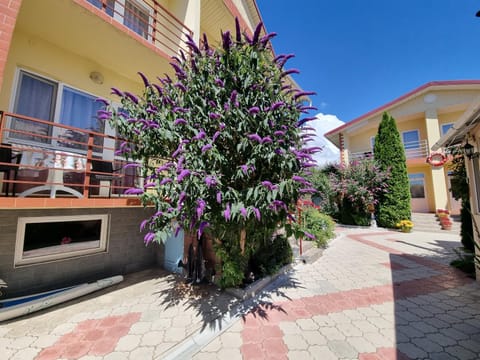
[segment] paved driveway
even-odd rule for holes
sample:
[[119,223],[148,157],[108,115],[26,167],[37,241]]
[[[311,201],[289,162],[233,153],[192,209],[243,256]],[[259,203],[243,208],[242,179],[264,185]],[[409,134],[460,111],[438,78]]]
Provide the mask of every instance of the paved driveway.
[[183,283],[182,279],[155,269],[127,276],[125,281],[117,286],[33,315],[0,325],[1,359],[106,359],[319,359],[480,359],[480,284],[447,265],[454,256],[452,248],[460,246],[458,235],[449,232],[439,233],[414,232],[406,234],[375,229],[337,228],[338,236],[314,263],[299,263],[290,271],[269,285],[263,293],[253,300],[241,302],[226,293],[209,286],[191,288]]

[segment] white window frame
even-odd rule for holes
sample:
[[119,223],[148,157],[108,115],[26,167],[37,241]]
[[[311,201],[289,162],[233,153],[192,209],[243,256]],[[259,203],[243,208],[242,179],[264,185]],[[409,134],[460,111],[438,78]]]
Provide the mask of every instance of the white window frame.
[[413,129],[415,130],[410,130],[402,131],[402,142],[405,148],[405,144],[405,135],[409,133],[416,133],[417,135],[418,141],[417,139],[418,145],[415,147],[413,147],[413,146],[408,149],[406,148],[404,149],[409,150],[411,150],[420,148],[420,133],[418,129]]
[[[14,88],[12,92],[12,97],[10,103],[11,114],[15,112],[15,105],[17,100],[20,77],[21,72],[55,83],[57,85],[55,103],[53,114],[53,118],[51,122],[53,127],[51,136],[55,139],[58,135],[59,129],[55,124],[62,124],[60,119],[63,91],[65,86],[67,87],[98,99],[99,96],[97,95],[66,83],[35,72],[30,70],[18,67],[15,74]],[[53,140],[49,143],[39,143],[34,141],[19,139],[10,136],[9,132],[7,136],[9,142],[27,145],[34,147],[44,147],[69,152],[87,154],[87,150],[71,149],[71,148],[58,145],[56,140]],[[105,148],[110,148],[111,143],[106,143],[103,147],[103,153],[93,153],[96,155],[109,160],[113,159],[113,150],[108,150]],[[108,122],[105,122],[104,134],[115,136],[115,131]],[[13,120],[10,118],[7,125],[9,129]]]
[[[19,217],[17,223],[17,229],[14,260],[14,267],[17,267],[61,260],[100,253],[104,253],[108,251],[108,240],[110,217],[108,214],[99,214],[95,215],[56,216],[30,217]],[[41,249],[32,250],[28,256],[24,256],[24,242],[26,225],[33,223],[64,222],[73,221],[87,221],[90,220],[101,220],[100,239],[96,240],[45,247]]]
[[[153,11],[140,2],[132,0],[117,0],[115,1],[113,18],[139,36],[150,41],[152,40],[152,21]],[[127,1],[131,3],[135,6],[144,11],[148,16],[147,32],[146,36],[142,36],[125,24],[125,15],[126,3]]]
[[[450,123],[452,122],[448,123],[444,123],[440,125],[441,135],[442,136],[446,134],[451,127],[453,127],[454,123]],[[447,125],[448,127],[447,131],[444,131],[444,127],[446,127]]]
[[409,189],[411,193],[412,180],[413,181],[419,182],[421,181],[423,188],[424,197],[412,197],[412,199],[425,199],[426,197],[425,178],[425,174],[423,173],[410,173],[408,174],[409,182]]

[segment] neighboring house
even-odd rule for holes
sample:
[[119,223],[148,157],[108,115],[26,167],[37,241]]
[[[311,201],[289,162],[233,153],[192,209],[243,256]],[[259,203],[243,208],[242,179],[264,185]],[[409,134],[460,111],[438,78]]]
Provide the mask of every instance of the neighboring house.
[[[480,257],[480,168],[480,96],[473,101],[471,105],[454,124],[452,128],[445,134],[432,146],[432,150],[436,151],[439,149],[454,146],[461,146],[464,150],[465,161],[470,193],[470,200],[474,233],[474,238],[476,245],[475,249],[476,255]],[[480,281],[480,269],[477,265],[476,270],[476,279]]]
[[152,80],[167,73],[172,74],[170,59],[182,50],[188,55],[187,34],[199,41],[204,32],[212,45],[221,44],[221,30],[235,29],[235,17],[239,18],[241,28],[251,35],[261,18],[254,0],[0,0],[0,176],[0,277],[8,283],[8,294],[12,295],[135,271],[157,264],[174,270],[183,253],[183,238],[167,242],[166,246],[145,246],[138,226],[149,210],[142,207],[136,198],[123,195],[125,189],[143,183],[134,170],[122,168],[123,160],[114,154],[120,143],[115,139],[115,130],[95,118],[101,103],[94,100],[99,97],[117,101],[111,94],[112,87],[136,93],[143,92],[143,84],[137,72],[141,71]]
[[441,81],[431,82],[424,85],[325,134],[327,138],[340,149],[340,162],[347,165],[351,160],[361,159],[373,155],[374,139],[384,112],[388,112],[395,118],[399,132],[405,148],[412,200],[411,205],[413,212],[433,212],[437,209],[447,208],[453,213],[459,213],[460,205],[453,197],[450,191],[450,174],[448,168],[448,162],[443,164],[445,154],[441,148],[440,155],[433,155],[432,161],[428,162],[432,154],[430,148],[442,135],[446,133],[480,94],[480,80],[462,80],[460,81]]

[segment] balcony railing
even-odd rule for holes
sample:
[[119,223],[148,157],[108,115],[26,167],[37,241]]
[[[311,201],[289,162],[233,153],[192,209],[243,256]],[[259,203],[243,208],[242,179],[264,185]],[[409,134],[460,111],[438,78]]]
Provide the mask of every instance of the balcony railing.
[[105,198],[130,197],[124,194],[125,190],[132,187],[142,187],[143,180],[138,173],[139,167],[123,167],[127,162],[123,157],[115,155],[115,151],[120,147],[121,139],[98,132],[82,129],[12,113],[0,112],[0,169],[0,173],[3,177],[0,182],[0,196],[35,197]]
[[101,10],[114,19],[143,38],[156,47],[166,53],[169,57],[177,55],[180,49],[188,54],[188,49],[185,43],[187,39],[187,35],[193,36],[193,32],[167,9],[161,5],[155,0],[148,1],[136,0],[138,1],[126,0],[85,0],[90,4]]
[[[429,153],[428,144],[427,140],[422,140],[418,141],[410,142],[403,143],[407,160],[410,159],[426,158]],[[360,160],[368,158],[373,158],[373,151],[371,148],[363,151],[353,152],[349,152],[349,160]]]

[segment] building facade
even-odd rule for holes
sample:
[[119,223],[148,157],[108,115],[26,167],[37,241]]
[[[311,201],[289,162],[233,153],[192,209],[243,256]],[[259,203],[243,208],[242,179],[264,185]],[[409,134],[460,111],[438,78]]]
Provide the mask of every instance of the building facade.
[[454,214],[458,214],[460,210],[460,205],[449,190],[451,186],[448,155],[442,147],[434,152],[430,148],[446,133],[468,108],[480,93],[480,80],[466,80],[464,81],[446,81],[430,82],[325,134],[328,139],[340,149],[340,163],[347,164],[353,160],[373,156],[374,139],[384,112],[391,114],[395,119],[405,150],[407,161],[407,169],[410,182],[411,198],[412,212],[434,212],[438,209],[448,209]]
[[211,45],[221,44],[221,30],[234,29],[237,17],[244,32],[251,34],[261,18],[254,0],[0,0],[0,195],[0,277],[7,282],[9,296],[139,270],[152,265],[173,266],[183,252],[183,239],[172,239],[172,245],[145,247],[138,226],[149,210],[143,208],[135,197],[124,196],[125,189],[142,181],[135,171],[122,168],[122,159],[114,154],[119,145],[113,128],[96,118],[101,105],[96,98],[115,100],[111,93],[112,86],[135,94],[143,92],[143,83],[137,72],[141,72],[151,79],[173,73],[170,63],[182,50],[188,57],[187,36],[199,42],[202,34],[206,34]]

